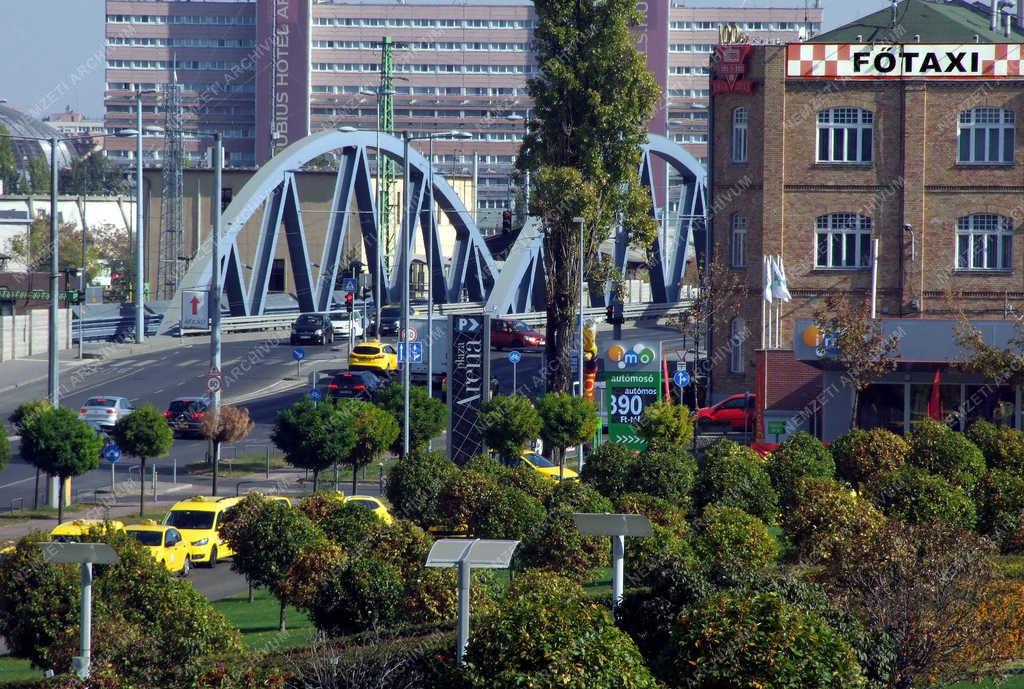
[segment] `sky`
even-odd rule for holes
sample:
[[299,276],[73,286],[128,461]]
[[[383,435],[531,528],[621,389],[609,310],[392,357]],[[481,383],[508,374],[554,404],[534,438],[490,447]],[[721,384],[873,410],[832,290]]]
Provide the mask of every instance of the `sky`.
[[[104,67],[104,0],[0,0],[4,16],[0,26],[0,46],[4,47],[0,61],[0,99],[6,99],[9,105],[39,117],[63,110],[67,107],[99,119],[103,113]],[[834,28],[863,15],[889,6],[889,0],[821,0],[824,11],[823,29]],[[685,0],[688,6],[734,6],[801,5],[803,0]]]

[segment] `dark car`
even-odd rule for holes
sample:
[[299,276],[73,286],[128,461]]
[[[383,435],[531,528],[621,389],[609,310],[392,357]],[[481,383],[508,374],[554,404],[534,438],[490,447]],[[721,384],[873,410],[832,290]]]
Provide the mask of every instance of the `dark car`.
[[304,342],[318,343],[322,345],[334,342],[334,329],[328,314],[318,313],[320,314],[307,313],[299,316],[294,322],[291,329],[290,344],[295,345]]
[[[398,336],[401,328],[401,315],[402,311],[400,306],[389,306],[381,309],[380,320],[380,325],[375,323],[372,327],[373,332],[377,337],[384,336]],[[416,316],[416,310],[410,305],[409,314],[410,318]]]
[[523,321],[514,321],[503,319],[491,319],[491,346],[495,349],[542,349],[546,344],[545,336]]
[[209,407],[209,400],[204,397],[183,397],[172,400],[164,414],[175,435],[199,435],[201,423]]
[[328,396],[332,398],[349,398],[372,402],[376,402],[386,385],[377,375],[369,371],[347,371],[336,374],[328,386]]

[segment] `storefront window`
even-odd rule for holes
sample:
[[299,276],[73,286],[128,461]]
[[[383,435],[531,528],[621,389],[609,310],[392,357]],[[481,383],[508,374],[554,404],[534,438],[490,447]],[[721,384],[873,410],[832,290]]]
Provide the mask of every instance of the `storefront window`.
[[998,425],[1014,427],[1015,423],[1014,417],[1016,396],[1013,388],[1009,386],[981,385],[966,385],[964,409],[967,426],[979,419],[985,420]]
[[[961,402],[961,388],[960,384],[952,385],[939,384],[940,407],[939,412],[942,421],[954,430],[960,430]],[[928,405],[932,392],[932,384],[910,384],[910,420],[912,429],[917,422],[929,417]]]
[[863,429],[884,428],[898,434],[904,434],[904,384],[872,384],[863,390],[859,397],[857,426]]

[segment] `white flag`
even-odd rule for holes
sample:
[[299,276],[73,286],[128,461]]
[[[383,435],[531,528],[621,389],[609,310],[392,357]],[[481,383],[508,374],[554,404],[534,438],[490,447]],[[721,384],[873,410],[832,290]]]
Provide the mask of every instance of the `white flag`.
[[790,302],[791,298],[786,279],[781,255],[777,255],[774,259],[769,259],[771,264],[772,271],[771,290],[775,298],[783,302]]
[[770,304],[773,300],[772,279],[772,271],[769,257],[763,257],[764,275],[764,282],[763,297],[766,302]]

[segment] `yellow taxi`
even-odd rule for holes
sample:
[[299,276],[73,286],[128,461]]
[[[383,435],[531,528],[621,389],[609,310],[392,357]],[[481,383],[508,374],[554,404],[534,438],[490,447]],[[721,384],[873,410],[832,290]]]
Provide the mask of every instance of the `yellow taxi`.
[[126,527],[126,532],[146,548],[156,561],[171,572],[176,573],[183,577],[187,577],[191,569],[190,544],[175,527],[163,525],[153,520],[147,520],[140,524],[133,524]]
[[191,565],[203,565],[214,568],[220,559],[232,556],[234,552],[222,538],[219,533],[224,514],[229,509],[241,501],[241,497],[225,497],[221,498],[201,496],[195,496],[176,503],[164,518],[163,525],[176,528],[184,539],[190,546],[190,557]]
[[391,345],[375,340],[371,340],[357,345],[353,348],[348,360],[348,366],[350,370],[366,370],[385,374],[398,370],[397,350]]
[[125,524],[120,521],[106,521],[98,519],[77,519],[57,525],[50,533],[50,540],[57,542],[73,542],[92,541],[102,537],[108,532],[125,532]]
[[280,502],[289,507],[293,505],[290,499],[286,496],[274,495],[267,495],[255,490],[246,494],[246,496],[256,496],[271,502]]
[[362,495],[352,495],[344,498],[345,504],[355,504],[370,510],[382,521],[388,525],[393,523],[393,518],[384,502],[377,498],[372,496]]
[[[524,466],[538,473],[546,479],[557,481],[561,480],[559,466],[541,455],[529,449],[525,449],[520,452],[519,457],[508,463],[510,467]],[[564,476],[565,480],[576,480],[580,477],[577,472],[566,467],[564,469]]]
[[6,541],[0,545],[0,556],[13,555],[16,551],[16,543],[13,541]]

